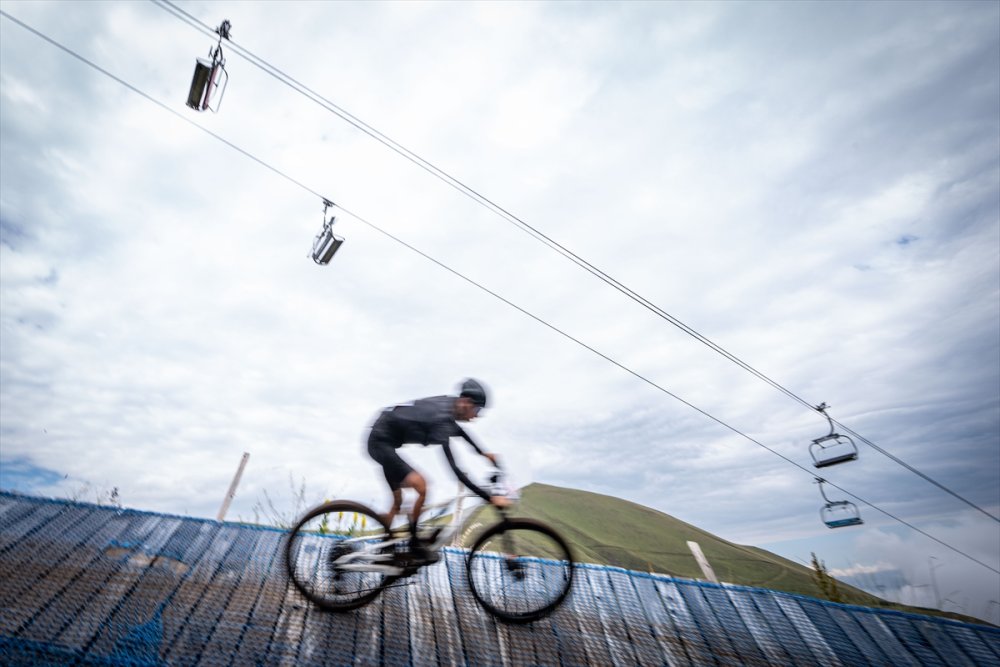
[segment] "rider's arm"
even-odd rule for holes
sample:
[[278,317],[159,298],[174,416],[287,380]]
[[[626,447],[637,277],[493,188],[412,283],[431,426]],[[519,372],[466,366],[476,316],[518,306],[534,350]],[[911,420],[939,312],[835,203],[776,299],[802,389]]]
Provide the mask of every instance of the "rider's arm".
[[[488,503],[492,502],[490,495],[485,491],[473,483],[461,469],[457,465],[450,447],[450,443],[447,441],[443,443],[443,448],[450,466],[458,479],[468,488],[482,498]],[[476,446],[477,451],[482,451]]]
[[469,443],[476,452],[483,456],[487,456],[486,452],[481,448],[477,442],[473,439],[469,433],[456,424],[455,426],[458,432],[459,437],[461,437]]
[[499,465],[495,454],[484,451],[468,432],[462,429],[460,425],[456,424],[454,425],[457,430],[457,434],[469,443],[477,453],[486,458],[494,465]]

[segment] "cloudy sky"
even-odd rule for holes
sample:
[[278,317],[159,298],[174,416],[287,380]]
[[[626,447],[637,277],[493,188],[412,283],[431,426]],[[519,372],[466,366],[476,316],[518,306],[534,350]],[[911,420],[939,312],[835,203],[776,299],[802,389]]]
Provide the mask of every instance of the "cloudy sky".
[[[362,450],[367,427],[381,406],[451,391],[466,375],[481,378],[492,390],[494,405],[470,429],[508,462],[515,483],[543,482],[609,494],[651,506],[735,542],[756,545],[804,562],[812,551],[845,576],[858,575],[906,603],[942,606],[1000,623],[1000,524],[1000,469],[1000,6],[996,3],[355,3],[181,2],[177,6],[209,27],[230,19],[235,46],[224,45],[230,82],[217,115],[184,107],[195,62],[215,40],[154,3],[3,2],[0,23],[0,488],[93,501],[116,489],[126,507],[214,518],[244,451],[251,457],[228,518],[254,519],[267,495],[281,512],[292,512],[297,488],[309,503],[337,495],[385,505],[382,475]],[[929,483],[862,442],[859,461],[825,470],[831,499],[852,499],[866,520],[862,527],[831,531],[822,525],[807,443],[829,431],[824,419],[668,322],[666,312],[813,405],[826,401],[833,417],[982,510]],[[653,309],[628,298],[506,220],[240,56],[236,46],[277,68],[627,286]],[[328,267],[307,257],[323,217],[323,196],[338,204],[336,230],[348,240]],[[435,482],[439,499],[454,490],[439,449],[405,451]],[[15,18],[133,87],[122,84],[32,33]],[[480,460],[465,455],[463,466],[481,472]]]

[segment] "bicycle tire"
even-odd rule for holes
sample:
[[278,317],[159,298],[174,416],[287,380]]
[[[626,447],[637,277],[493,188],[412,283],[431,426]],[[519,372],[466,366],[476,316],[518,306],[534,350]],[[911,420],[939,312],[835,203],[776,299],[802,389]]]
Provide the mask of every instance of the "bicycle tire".
[[555,530],[543,523],[527,518],[503,519],[480,535],[470,549],[466,566],[469,584],[474,597],[481,606],[500,620],[512,623],[528,623],[542,618],[557,608],[570,592],[575,568],[571,552],[565,541]]
[[343,571],[334,564],[337,559],[349,553],[362,553],[383,548],[378,545],[389,535],[389,529],[377,512],[363,505],[352,501],[341,500],[324,503],[306,513],[288,533],[284,554],[288,576],[297,589],[309,600],[321,608],[333,611],[349,611],[369,603],[398,577],[375,571]]

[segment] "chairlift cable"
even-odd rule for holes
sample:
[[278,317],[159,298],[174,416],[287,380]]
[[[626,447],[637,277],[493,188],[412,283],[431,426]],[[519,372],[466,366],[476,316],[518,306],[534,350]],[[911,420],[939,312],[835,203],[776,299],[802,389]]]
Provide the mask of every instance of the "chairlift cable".
[[[461,193],[477,202],[636,302],[796,402],[814,411],[815,406],[716,343],[550,237],[474,189],[421,157],[256,55],[247,49],[230,41],[230,47],[249,62],[287,86],[323,107]],[[862,441],[900,465],[1000,524],[1000,519],[966,498],[853,431],[849,431]],[[214,30],[168,0],[150,0],[155,4],[193,27],[211,34]]]
[[[363,224],[393,240],[470,284],[476,287],[523,314],[646,383],[743,438],[763,448],[815,478],[815,474],[807,468],[701,408],[684,399],[652,380],[536,315],[456,270],[345,208],[340,207],[342,211]],[[1000,570],[964,552],[867,500],[827,480],[826,483],[890,518],[1000,575]]]
[[969,501],[949,488],[912,466],[852,429],[837,420],[832,421],[839,426],[845,431],[853,435],[866,444],[901,466],[959,500],[964,502],[985,515],[991,519],[1000,523],[1000,517],[994,516],[981,507]]
[[[708,338],[539,230],[466,184],[442,170],[313,90],[236,43],[230,42],[231,48],[249,62],[287,86],[318,104],[465,195],[497,214],[523,231],[551,248],[654,313],[804,406],[814,410],[811,404],[712,341]],[[198,30],[211,33],[212,29],[168,0],[150,0]]]
[[325,200],[325,197],[302,182],[276,168],[242,148],[218,134],[198,124],[185,115],[177,111],[85,57],[51,38],[6,12],[0,9],[0,15],[8,19],[59,49],[101,73],[169,113],[199,129],[272,172],[313,195]]
[[[814,473],[800,464],[717,417],[677,395],[650,379],[559,328],[456,270],[344,207],[337,205],[340,210],[365,225],[435,264],[448,272],[492,296],[507,305],[671,397],[727,429],[777,456],[815,478]],[[11,21],[62,51],[106,76],[155,105],[181,119],[303,190],[326,201],[332,201],[307,185],[177,111],[80,54],[6,12],[0,8],[0,15]],[[1000,570],[986,563],[879,507],[873,503],[834,484],[827,482],[831,486],[962,556],[998,574]]]

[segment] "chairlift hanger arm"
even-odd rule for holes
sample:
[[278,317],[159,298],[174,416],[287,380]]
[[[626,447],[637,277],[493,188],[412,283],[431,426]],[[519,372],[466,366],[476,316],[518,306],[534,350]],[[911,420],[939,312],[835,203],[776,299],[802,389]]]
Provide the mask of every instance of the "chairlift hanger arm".
[[213,64],[224,65],[225,61],[221,45],[224,38],[227,42],[230,38],[231,23],[227,18],[215,29],[215,33],[219,36],[217,44],[215,48],[210,50],[209,55],[213,60]]
[[826,411],[830,407],[826,402],[823,402],[814,408],[823,415],[828,421],[830,428],[830,432],[827,437],[835,435],[835,429],[834,424],[832,419]]
[[830,502],[829,498],[826,495],[824,490],[823,485],[826,481],[826,480],[822,478],[816,477],[815,480],[819,487],[822,496],[825,502],[829,504]]

